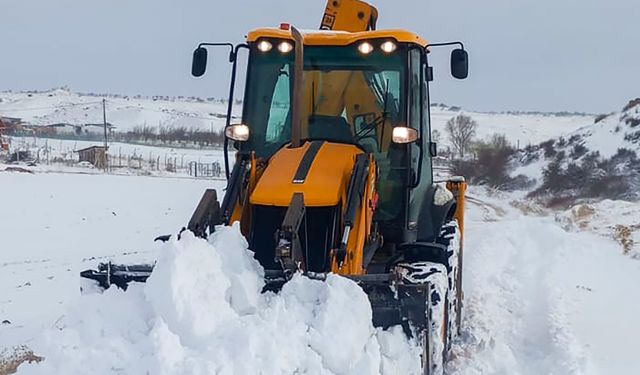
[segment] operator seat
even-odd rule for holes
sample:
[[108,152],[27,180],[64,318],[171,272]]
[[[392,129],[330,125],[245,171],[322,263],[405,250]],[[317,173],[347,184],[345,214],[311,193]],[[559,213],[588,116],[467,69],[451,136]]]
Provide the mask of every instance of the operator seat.
[[334,116],[313,114],[309,116],[309,124],[308,128],[309,138],[315,140],[324,140],[342,143],[354,144],[354,136],[350,124],[341,116]]

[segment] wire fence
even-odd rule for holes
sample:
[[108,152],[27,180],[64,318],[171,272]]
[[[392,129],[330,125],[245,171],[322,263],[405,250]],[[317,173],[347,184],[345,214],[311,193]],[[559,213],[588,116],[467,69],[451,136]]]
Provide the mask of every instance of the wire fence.
[[[106,155],[106,169],[110,172],[114,172],[130,170],[144,173],[174,173],[201,179],[215,179],[223,177],[222,164],[209,154],[206,158],[195,154],[183,153],[178,155],[174,152],[150,151],[133,147],[110,147]],[[104,168],[104,155],[95,158],[100,160],[87,160],[81,161],[79,151],[84,145],[71,142],[66,143],[55,141],[36,142],[32,139],[28,140],[24,138],[14,138],[14,149],[15,159],[10,154],[6,161],[13,162],[23,162],[49,166],[82,167],[95,167]]]

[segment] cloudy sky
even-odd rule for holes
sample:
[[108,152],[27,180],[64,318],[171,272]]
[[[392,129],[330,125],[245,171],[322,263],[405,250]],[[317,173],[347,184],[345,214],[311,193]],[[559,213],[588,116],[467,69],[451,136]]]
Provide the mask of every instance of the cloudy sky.
[[[418,32],[430,41],[463,40],[471,55],[471,77],[465,81],[455,81],[447,75],[447,50],[436,51],[433,61],[437,74],[432,90],[432,100],[476,110],[527,110],[607,112],[619,109],[629,98],[640,96],[640,1],[634,0],[371,0],[380,10],[379,28],[406,28]],[[290,22],[301,28],[317,28],[323,11],[325,0],[0,0],[0,90],[46,89],[66,85],[76,91],[155,95],[190,95],[223,97],[227,91],[229,68],[222,53],[211,55],[210,74],[202,79],[194,79],[189,75],[191,52],[199,41],[226,41],[241,42],[247,30],[262,26],[276,26],[281,22]]]

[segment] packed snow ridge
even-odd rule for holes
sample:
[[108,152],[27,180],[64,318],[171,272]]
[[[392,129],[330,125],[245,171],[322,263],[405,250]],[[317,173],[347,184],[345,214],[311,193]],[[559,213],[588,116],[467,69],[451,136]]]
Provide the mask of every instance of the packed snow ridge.
[[285,285],[280,293],[261,293],[264,283],[263,270],[247,248],[247,244],[236,224],[232,227],[220,227],[208,242],[185,232],[180,239],[166,245],[147,284],[133,284],[126,292],[113,288],[102,293],[98,289],[77,298],[66,315],[31,346],[45,360],[38,364],[22,364],[18,374],[261,374],[413,374],[419,372],[419,349],[412,340],[408,340],[399,326],[386,331],[372,327],[371,308],[366,295],[353,281],[331,274],[324,283],[298,275]]

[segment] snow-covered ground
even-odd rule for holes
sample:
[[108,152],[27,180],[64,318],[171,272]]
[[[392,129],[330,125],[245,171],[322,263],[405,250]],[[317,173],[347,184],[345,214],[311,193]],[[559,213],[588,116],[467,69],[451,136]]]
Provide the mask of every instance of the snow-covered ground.
[[[350,282],[332,276],[327,284],[298,278],[279,295],[259,295],[260,269],[244,250],[245,244],[233,228],[222,232],[208,244],[187,236],[183,241],[162,246],[150,242],[155,235],[175,232],[185,223],[208,182],[176,179],[77,175],[0,173],[3,194],[0,200],[0,319],[12,322],[0,326],[0,351],[25,344],[45,359],[40,364],[22,365],[18,373],[62,373],[69,374],[208,373],[411,374],[416,367],[414,348],[398,331],[384,333],[374,330],[368,322],[370,311],[364,295]],[[523,215],[522,210],[505,205],[513,197],[490,195],[480,189],[471,189],[465,239],[464,289],[466,297],[463,336],[455,345],[449,368],[451,374],[634,374],[640,367],[634,342],[640,334],[640,289],[640,262],[624,254],[618,241],[587,231],[568,231],[552,216]],[[113,289],[106,293],[80,296],[78,272],[108,258],[127,262],[156,259],[159,255],[161,268],[148,285],[132,288],[127,294]],[[214,183],[220,194],[223,183]]]
[[463,338],[457,345],[450,367],[453,374],[631,374],[640,369],[635,343],[640,331],[637,319],[640,313],[640,291],[637,287],[640,276],[640,262],[624,255],[620,245],[613,240],[590,232],[567,232],[550,216],[523,216],[521,211],[504,204],[510,196],[488,197],[480,191],[472,191],[466,229],[464,279],[466,301]]
[[156,236],[175,232],[185,226],[204,190],[208,187],[223,188],[221,182],[173,178],[133,177],[73,174],[31,174],[0,172],[0,290],[0,322],[7,319],[11,324],[0,325],[0,348],[22,343],[29,344],[37,333],[52,326],[59,317],[64,315],[70,299],[79,293],[78,274],[82,269],[93,267],[98,260],[116,258],[126,261],[154,258],[158,246],[152,242]]

